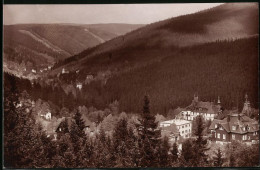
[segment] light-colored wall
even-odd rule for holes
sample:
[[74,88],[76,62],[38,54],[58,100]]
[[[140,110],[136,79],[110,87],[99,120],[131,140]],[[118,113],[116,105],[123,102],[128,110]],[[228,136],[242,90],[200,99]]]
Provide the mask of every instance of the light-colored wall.
[[205,120],[212,120],[213,122],[215,114],[211,113],[203,113],[188,111],[182,111],[181,114],[182,114],[184,119],[187,120],[194,120],[198,115],[202,115]]
[[191,136],[192,130],[192,124],[190,123],[185,123],[187,124],[178,125],[177,127],[179,131],[181,136],[185,138],[187,138]]

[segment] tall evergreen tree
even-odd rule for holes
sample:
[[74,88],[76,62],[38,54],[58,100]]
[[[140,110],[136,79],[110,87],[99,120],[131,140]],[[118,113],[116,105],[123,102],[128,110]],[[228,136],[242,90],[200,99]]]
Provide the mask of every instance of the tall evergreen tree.
[[196,118],[197,126],[195,130],[195,134],[196,138],[194,147],[196,155],[193,159],[193,162],[194,166],[205,166],[205,165],[207,162],[207,158],[206,151],[210,149],[207,146],[207,139],[203,139],[203,133],[204,127],[203,120],[202,116],[199,116]]
[[139,145],[140,149],[141,161],[140,167],[157,167],[159,162],[158,163],[157,155],[159,151],[158,150],[159,143],[160,139],[160,131],[157,127],[157,123],[155,121],[155,116],[150,113],[149,99],[147,95],[146,97],[145,95],[144,100],[143,112],[141,120],[139,120],[140,124],[137,126],[139,135]]
[[18,118],[17,107],[19,103],[19,92],[16,81],[15,77],[7,74],[5,74],[4,79],[4,135],[6,135],[14,129],[14,128],[17,124]]
[[220,148],[219,147],[216,153],[215,152],[215,157],[213,158],[214,160],[214,166],[219,167],[221,167],[223,163],[223,158],[222,153]]
[[113,137],[114,153],[116,156],[116,166],[119,167],[131,167],[132,163],[131,162],[131,157],[129,153],[129,151],[128,142],[130,141],[127,126],[127,119],[124,117],[120,119],[116,125],[114,130]]
[[235,161],[234,152],[233,146],[230,147],[232,147],[230,152],[229,161],[229,165],[230,167],[234,167],[236,165]]
[[76,155],[76,163],[77,167],[82,167],[83,163],[81,159],[83,158],[84,152],[83,154],[84,148],[84,142],[86,142],[86,136],[84,131],[85,125],[84,126],[84,121],[82,118],[81,114],[77,109],[76,113],[73,118],[74,118],[72,122],[70,133],[70,138],[72,142],[74,154]]
[[168,137],[166,135],[162,140],[161,145],[159,149],[159,156],[158,154],[159,162],[159,167],[169,167],[170,162],[170,158],[168,153],[170,148],[169,141]]
[[[14,110],[12,110],[13,114],[16,114],[16,120],[13,125],[9,132],[5,134],[4,147],[4,166],[14,168],[31,168],[42,167],[45,165],[41,163],[41,159],[44,159],[44,150],[42,149],[42,145],[40,137],[40,133],[38,128],[35,124],[35,120],[31,113],[31,102],[27,93],[23,92],[21,95],[22,97],[18,100],[21,100],[23,104],[21,107],[14,108]],[[10,97],[14,97],[11,94]],[[5,104],[11,104],[9,103],[5,103]]]
[[182,149],[181,156],[182,160],[184,161],[183,164],[188,167],[191,166],[192,166],[192,161],[195,157],[195,155],[193,147],[193,140],[189,139],[188,139],[184,141],[182,145]]
[[172,155],[172,163],[176,162],[178,158],[178,150],[177,143],[175,142],[172,147],[171,153]]

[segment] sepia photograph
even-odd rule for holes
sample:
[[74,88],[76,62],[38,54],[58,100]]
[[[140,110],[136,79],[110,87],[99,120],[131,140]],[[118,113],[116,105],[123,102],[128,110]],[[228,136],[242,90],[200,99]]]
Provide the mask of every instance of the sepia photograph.
[[234,3],[163,3],[109,4],[3,4],[3,37],[2,41],[3,95],[3,124],[2,145],[4,169],[31,168],[174,168],[197,167],[259,167],[259,55],[259,4],[255,2],[236,2]]

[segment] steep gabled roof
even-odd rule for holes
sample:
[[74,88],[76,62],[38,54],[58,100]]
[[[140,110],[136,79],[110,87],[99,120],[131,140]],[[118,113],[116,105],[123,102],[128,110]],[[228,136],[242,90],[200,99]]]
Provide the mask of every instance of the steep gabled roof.
[[[215,128],[215,124],[217,124],[221,126],[228,132],[243,134],[245,133],[258,131],[259,129],[259,127],[258,122],[248,117],[243,114],[230,114],[230,120],[229,122],[227,117],[222,120],[220,120],[214,119],[212,123],[209,128],[211,130],[217,129]],[[231,127],[235,126],[236,128],[234,129]]]
[[197,111],[201,113],[212,113],[216,114],[217,113],[219,109],[218,109],[217,105],[216,105],[212,102],[206,102],[200,101],[196,102],[193,100],[191,104],[187,107],[186,106],[186,110]]

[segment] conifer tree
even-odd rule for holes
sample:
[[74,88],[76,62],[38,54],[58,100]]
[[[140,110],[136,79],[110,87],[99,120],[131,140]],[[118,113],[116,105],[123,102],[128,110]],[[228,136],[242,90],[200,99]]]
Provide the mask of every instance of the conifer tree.
[[116,161],[117,159],[116,166],[119,167],[130,167],[131,163],[131,158],[129,154],[128,142],[130,141],[127,126],[127,119],[124,117],[120,119],[116,125],[114,130],[113,137],[114,153],[116,156]]
[[127,146],[129,154],[131,158],[131,161],[132,167],[138,167],[139,165],[139,151],[140,153],[138,146],[137,137],[134,133],[134,131],[132,127],[129,127],[128,132],[129,139],[127,143]]
[[214,160],[214,166],[219,167],[221,167],[223,163],[223,159],[221,150],[220,149],[219,147],[216,153],[215,152],[215,157],[213,158]]
[[170,159],[169,155],[168,153],[170,148],[169,144],[169,140],[167,136],[165,136],[162,141],[161,144],[160,148],[159,149],[159,156],[158,154],[159,160],[159,166],[162,167],[169,167]]
[[194,146],[194,150],[196,154],[196,155],[193,159],[193,164],[194,166],[205,165],[206,162],[207,164],[207,157],[206,152],[209,148],[207,146],[207,139],[203,139],[203,133],[204,127],[203,120],[202,116],[199,116],[196,118],[197,126],[195,130],[195,134],[196,138]]
[[[31,109],[32,109],[30,100],[28,95],[25,91],[20,95],[23,96],[19,99],[23,102],[22,106],[17,108],[13,108],[12,113],[16,115],[16,120],[13,125],[13,126],[5,136],[4,147],[4,163],[5,167],[20,168],[33,168],[45,166],[39,162],[43,159],[44,154],[42,149],[39,149],[41,146],[40,134],[37,126],[35,126],[35,120],[31,113]],[[13,97],[14,94],[9,96]],[[5,103],[5,104],[11,104],[9,103]]]
[[155,116],[153,116],[150,112],[149,100],[148,96],[144,96],[144,101],[143,112],[141,120],[138,121],[141,123],[137,126],[139,135],[139,146],[141,158],[140,165],[142,167],[156,167],[158,166],[158,162],[157,155],[159,151],[158,150],[158,145],[160,138],[160,131],[157,127],[157,123],[155,123]]
[[102,124],[101,124],[99,133],[99,137],[100,141],[104,144],[106,143],[106,136],[105,131]]
[[77,109],[76,113],[73,118],[74,118],[74,122],[73,120],[72,123],[70,133],[70,138],[72,142],[74,154],[76,155],[76,163],[77,167],[82,167],[83,162],[82,162],[81,158],[82,160],[84,153],[83,154],[84,147],[84,142],[86,142],[86,136],[84,131],[85,125],[84,126],[84,121],[82,118],[81,114]]
[[13,130],[17,123],[18,119],[17,106],[19,102],[19,92],[16,81],[14,76],[6,75],[4,78],[4,117],[4,135],[6,135]]
[[[229,165],[230,167],[234,167],[235,165],[235,160],[233,147],[230,152],[229,161]],[[232,146],[231,145],[231,147],[232,147]]]
[[193,141],[190,139],[186,140],[185,140],[182,145],[182,150],[181,154],[182,160],[186,161],[184,163],[184,164],[189,167],[190,166],[192,166],[191,161],[192,163],[192,159],[195,159],[195,155],[193,147]]
[[172,147],[171,153],[172,155],[172,163],[176,162],[178,158],[178,150],[177,143],[175,142]]

